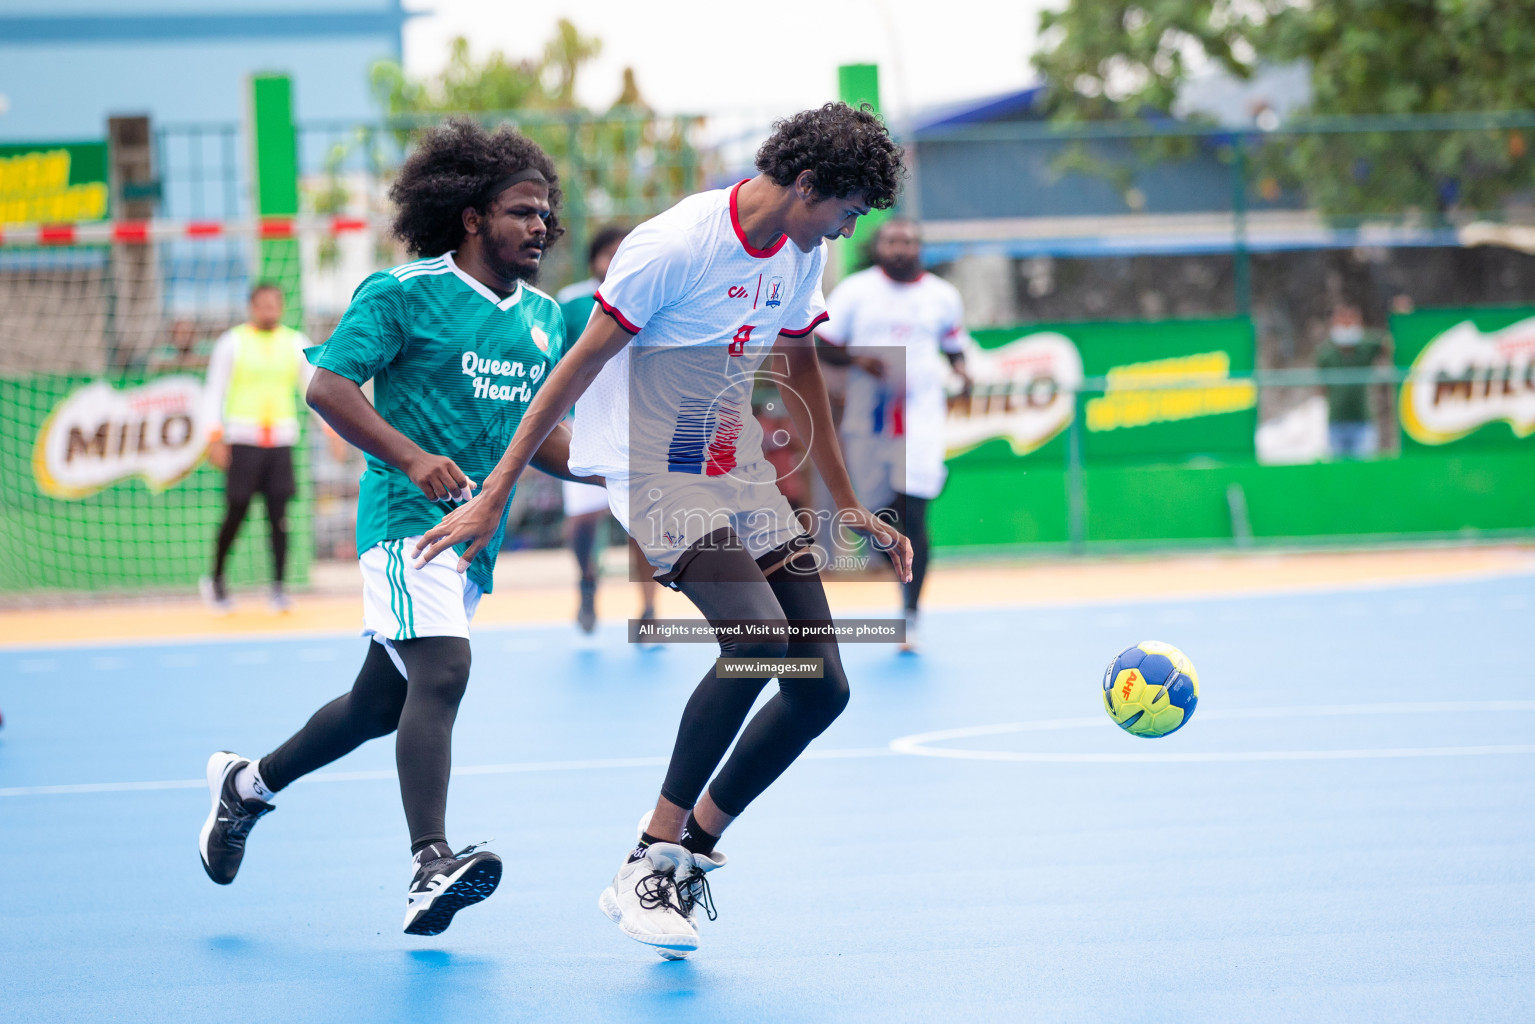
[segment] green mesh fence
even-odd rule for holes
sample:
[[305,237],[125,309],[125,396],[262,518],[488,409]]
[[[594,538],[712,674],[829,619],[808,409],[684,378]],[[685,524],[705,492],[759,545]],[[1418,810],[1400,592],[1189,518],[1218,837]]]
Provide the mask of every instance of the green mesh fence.
[[[245,320],[252,243],[246,238],[167,240],[140,245],[0,248],[0,517],[0,593],[190,589],[211,567],[214,539],[224,509],[224,475],[206,462],[203,382],[213,343],[224,330]],[[303,584],[314,554],[315,462],[336,463],[311,422],[294,452],[299,495],[289,505],[288,580]],[[226,568],[228,581],[238,586],[272,578],[265,511],[257,497]],[[266,266],[265,273],[296,284],[300,276],[297,246],[290,266]],[[345,489],[357,476],[332,465],[321,475]]]

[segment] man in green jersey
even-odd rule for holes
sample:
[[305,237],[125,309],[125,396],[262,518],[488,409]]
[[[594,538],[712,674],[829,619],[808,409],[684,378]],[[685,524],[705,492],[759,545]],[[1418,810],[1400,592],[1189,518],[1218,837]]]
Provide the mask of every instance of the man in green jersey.
[[[397,766],[415,869],[407,896],[406,933],[432,935],[447,929],[455,912],[490,895],[503,870],[499,857],[473,847],[454,853],[444,834],[452,726],[470,674],[469,624],[482,594],[489,591],[501,532],[460,576],[453,553],[418,567],[409,555],[417,538],[472,492],[501,456],[526,408],[564,349],[564,323],[555,300],[531,286],[546,247],[561,235],[557,214],[562,196],[552,162],[538,146],[505,126],[493,133],[459,119],[426,134],[402,168],[390,195],[398,210],[393,229],[418,260],[366,278],[327,344],[308,353],[317,368],[307,399],[337,432],[368,455],[358,504],[357,543],[364,584],[364,634],[373,639],[353,689],[320,709],[296,735],[257,762],[222,750],[207,762],[212,808],[199,838],[203,865],[213,881],[228,885],[239,868],[249,831],[283,787],[374,738],[396,731]],[[568,430],[540,448],[540,469],[567,478]],[[371,379],[375,387],[371,405],[359,387]]]
[[[1329,450],[1334,459],[1369,458],[1377,453],[1379,432],[1371,408],[1371,388],[1366,382],[1329,385],[1324,390],[1328,407]],[[1387,347],[1380,334],[1366,330],[1362,312],[1358,306],[1342,302],[1334,308],[1330,321],[1328,335],[1316,353],[1316,365],[1321,369],[1360,369],[1373,366]]]

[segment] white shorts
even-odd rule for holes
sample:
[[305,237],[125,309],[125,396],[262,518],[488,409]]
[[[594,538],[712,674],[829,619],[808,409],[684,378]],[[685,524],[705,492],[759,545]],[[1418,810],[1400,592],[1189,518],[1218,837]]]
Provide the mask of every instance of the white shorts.
[[927,499],[936,498],[942,491],[947,475],[942,445],[931,437],[891,437],[883,435],[849,436],[843,439],[843,451],[855,492],[862,503],[872,511],[885,506],[899,493]]
[[440,636],[469,638],[469,626],[482,596],[482,589],[456,568],[459,557],[451,548],[441,553],[423,568],[416,570],[413,553],[420,537],[380,542],[359,556],[363,579],[364,633],[385,646],[402,675],[406,673],[391,641]]
[[561,480],[562,488],[563,512],[566,517],[573,517],[608,510],[609,504],[606,487],[600,485],[586,484]]
[[757,558],[786,544],[807,531],[777,486],[775,468],[763,458],[721,477],[687,473],[662,473],[634,479],[609,478],[607,490],[610,508],[656,570],[655,576],[664,578],[691,547],[717,529],[728,526],[740,538],[751,557]]

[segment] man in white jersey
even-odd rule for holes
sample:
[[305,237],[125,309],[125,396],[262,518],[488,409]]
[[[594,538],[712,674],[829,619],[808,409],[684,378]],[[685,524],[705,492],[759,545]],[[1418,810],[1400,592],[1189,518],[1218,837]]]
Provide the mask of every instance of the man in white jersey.
[[947,401],[945,382],[951,369],[969,387],[963,359],[965,334],[961,299],[956,287],[922,269],[920,232],[913,221],[899,217],[881,224],[871,246],[874,265],[843,280],[829,298],[830,321],[816,333],[831,346],[821,351],[825,362],[851,366],[841,429],[858,496],[870,508],[889,509],[895,524],[911,541],[913,548],[912,579],[902,585],[906,630],[902,651],[915,652],[919,602],[930,553],[925,511],[929,502],[940,494],[946,478],[944,434]]
[[632,232],[621,246],[595,299],[606,316],[595,316],[530,406],[502,460],[475,498],[425,535],[416,555],[427,560],[462,542],[464,565],[493,533],[511,487],[543,439],[578,396],[570,460],[573,471],[607,478],[611,507],[657,569],[656,578],[689,596],[719,633],[722,655],[759,661],[787,656],[819,660],[822,678],[780,678],[778,691],[741,731],[757,696],[773,675],[718,675],[712,666],[686,704],[658,804],[641,820],[639,841],[598,903],[624,933],[672,959],[697,948],[697,909],[715,915],[705,875],[726,863],[714,847],[722,831],[842,712],[849,692],[835,639],[788,640],[788,625],[830,623],[816,549],[776,485],[751,408],[752,383],[759,366],[768,370],[836,504],[839,524],[871,535],[909,579],[910,546],[899,532],[858,504],[841,455],[811,334],[827,317],[819,286],[829,238],[850,236],[859,215],[892,205],[903,173],[901,153],[873,113],[830,103],[780,122],[757,154],[758,175],[731,188],[690,197]]

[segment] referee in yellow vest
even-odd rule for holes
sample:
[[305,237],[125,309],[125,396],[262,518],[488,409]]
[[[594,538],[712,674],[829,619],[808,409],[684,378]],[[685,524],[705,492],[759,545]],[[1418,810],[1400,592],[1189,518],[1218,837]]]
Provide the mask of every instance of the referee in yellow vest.
[[208,425],[208,461],[226,473],[226,512],[218,533],[212,576],[201,580],[202,594],[216,610],[232,610],[224,579],[225,562],[255,494],[263,496],[270,527],[274,577],[269,601],[274,612],[288,611],[289,603],[283,589],[287,543],[286,505],[296,492],[291,448],[299,441],[301,401],[314,371],[303,352],[310,343],[304,334],[280,324],[285,304],[281,288],[269,283],[257,283],[250,293],[248,322],[232,328],[219,338],[210,359],[205,388],[204,422]]

